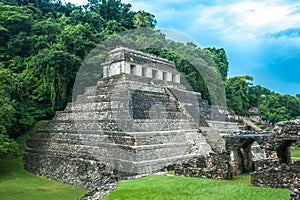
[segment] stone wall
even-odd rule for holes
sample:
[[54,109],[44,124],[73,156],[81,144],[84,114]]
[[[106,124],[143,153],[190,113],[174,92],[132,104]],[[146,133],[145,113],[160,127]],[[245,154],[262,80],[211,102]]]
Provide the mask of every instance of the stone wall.
[[49,152],[47,155],[38,153],[30,153],[25,156],[25,169],[37,175],[43,176],[50,179],[55,180],[73,185],[81,188],[90,189],[99,186],[114,183],[119,180],[119,175],[109,168],[106,163],[97,162],[94,160],[83,159],[68,157],[61,155],[51,155]]
[[290,165],[284,164],[280,164],[279,160],[275,159],[267,159],[265,160],[256,161],[255,163],[256,167],[256,171],[254,171],[251,175],[251,181],[252,185],[257,186],[265,187],[278,188],[292,188],[297,177],[297,181],[300,171],[300,161],[295,161],[295,163]]
[[293,181],[290,187],[291,192],[290,195],[291,198],[289,199],[294,200],[299,200],[300,198],[300,178],[296,177]]
[[231,167],[229,163],[229,155],[225,153],[221,154],[210,153],[209,155],[205,156],[197,156],[187,161],[180,165],[176,165],[175,168],[175,175],[179,176],[196,177],[203,178],[224,179],[232,179]]
[[290,121],[286,121],[277,123],[272,132],[276,135],[286,135],[296,137],[300,137],[300,120],[292,120]]

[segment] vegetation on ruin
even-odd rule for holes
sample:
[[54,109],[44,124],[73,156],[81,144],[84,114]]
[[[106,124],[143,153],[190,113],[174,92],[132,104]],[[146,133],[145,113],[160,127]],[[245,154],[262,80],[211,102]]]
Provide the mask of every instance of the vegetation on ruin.
[[60,199],[71,200],[78,199],[84,195],[87,191],[82,189],[76,188],[72,186],[58,182],[34,175],[24,170],[23,161],[23,155],[25,152],[25,142],[29,134],[45,123],[47,121],[40,121],[31,128],[24,134],[16,140],[17,154],[10,153],[5,156],[0,158],[0,199],[11,200],[21,199],[24,200],[47,200]]
[[162,176],[152,175],[140,179],[120,181],[117,189],[104,198],[104,200],[117,199],[155,199],[159,200],[168,199],[190,199],[212,200],[225,199],[238,200],[242,199],[253,200],[259,200],[272,199],[276,200],[289,199],[289,189],[276,189],[256,187],[252,187],[250,184],[250,179],[249,175],[241,175],[236,177],[232,180],[219,180],[207,179],[167,176]]

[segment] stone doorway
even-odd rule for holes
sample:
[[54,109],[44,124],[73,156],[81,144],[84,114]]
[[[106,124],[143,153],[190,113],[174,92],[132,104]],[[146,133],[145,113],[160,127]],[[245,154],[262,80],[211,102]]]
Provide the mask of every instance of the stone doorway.
[[290,147],[294,141],[293,140],[289,141],[291,140],[284,140],[281,145],[277,148],[277,156],[279,160],[281,163],[290,164],[292,163],[291,156]]
[[249,173],[255,170],[254,161],[254,157],[253,152],[252,154],[254,141],[252,138],[241,138],[238,143],[236,147],[231,151],[231,164],[233,169],[233,173],[234,175],[238,175],[244,173]]

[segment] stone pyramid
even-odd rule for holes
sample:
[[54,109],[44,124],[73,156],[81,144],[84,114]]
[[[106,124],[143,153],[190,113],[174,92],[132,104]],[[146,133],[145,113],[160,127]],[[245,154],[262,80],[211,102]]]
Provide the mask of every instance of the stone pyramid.
[[84,188],[91,188],[96,185],[108,183],[127,176],[151,173],[175,164],[179,164],[196,155],[206,155],[211,152],[222,150],[222,139],[219,132],[227,133],[232,132],[237,128],[235,123],[214,121],[210,119],[211,109],[207,102],[201,99],[201,94],[185,90],[184,86],[180,84],[180,76],[175,67],[174,63],[158,57],[127,48],[122,47],[111,50],[103,66],[103,78],[99,80],[96,86],[86,88],[84,94],[78,96],[76,101],[68,104],[64,111],[58,111],[53,119],[31,136],[27,143],[28,147],[28,153],[25,158],[25,168],[31,172],[49,178],[75,185]]

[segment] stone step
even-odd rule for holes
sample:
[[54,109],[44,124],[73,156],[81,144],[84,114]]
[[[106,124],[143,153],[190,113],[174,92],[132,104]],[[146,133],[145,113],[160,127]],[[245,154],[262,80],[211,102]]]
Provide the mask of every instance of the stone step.
[[[197,132],[197,130],[175,130],[173,131],[162,131],[140,132],[130,132],[126,133],[122,132],[94,132],[96,131],[77,133],[79,132],[69,132],[63,131],[59,132],[38,131],[31,135],[31,139],[38,140],[50,140],[63,142],[70,143],[74,143],[81,141],[84,143],[89,143],[97,145],[99,143],[111,143],[127,145],[134,146],[144,145],[163,144],[189,141],[191,137],[190,134],[202,134]],[[198,138],[194,136],[193,138]]]
[[86,87],[85,90],[84,94],[87,95],[85,94],[90,94],[94,95],[96,93],[97,87],[98,86],[88,86],[90,87]]
[[94,111],[78,112],[71,112],[57,111],[55,115],[52,120],[55,121],[61,121],[59,122],[68,121],[76,121],[81,120],[92,121],[99,120],[108,119],[112,117],[112,113],[110,112],[103,111],[98,112]]
[[45,131],[43,130],[47,130],[50,132],[55,131],[53,132],[62,131],[73,132],[98,131],[103,131],[107,130],[112,131],[118,131],[118,128],[114,122],[110,120],[100,120],[98,121],[78,121],[74,123],[74,121],[51,121],[46,124],[40,130]]
[[47,152],[55,153],[59,155],[66,154],[69,156],[74,157],[83,156],[82,158],[88,157],[89,158],[94,157],[95,159],[102,160],[108,157],[114,160],[126,160],[135,162],[155,159],[175,156],[180,155],[187,154],[189,150],[189,144],[185,142],[179,143],[161,144],[153,145],[133,146],[114,144],[102,143],[95,146],[88,144],[72,144],[62,143],[54,141],[44,140],[29,140],[27,144],[29,149],[28,150],[32,152],[46,153]]
[[116,133],[107,133],[108,140],[109,139],[115,142],[113,143],[124,144],[134,146],[145,145],[160,144],[164,144],[180,142],[184,142],[189,141],[187,137],[189,132],[194,132],[194,130],[174,130],[172,131],[161,131],[141,132],[129,132],[125,134],[127,135],[123,135]]
[[[115,91],[115,93],[111,94],[88,94],[78,95],[76,101],[76,103],[88,103],[101,102],[120,101],[123,103],[124,102],[130,102],[132,98],[128,92],[126,92],[122,94],[121,91]],[[165,106],[176,106],[177,101],[175,100],[168,99],[167,95],[159,94],[154,96],[159,100],[155,103],[164,103]],[[152,101],[148,100],[145,98],[142,103],[144,104],[153,103]],[[165,101],[161,102],[160,99],[167,99],[167,101]]]
[[86,131],[98,131],[96,130],[103,131],[117,131],[122,130],[126,132],[131,131],[129,132],[152,131],[159,131],[163,130],[167,131],[172,130],[193,129],[193,127],[188,120],[168,119],[145,119],[141,120],[133,119],[125,119],[122,118],[113,120],[108,119],[98,120],[79,120],[75,121],[71,120],[70,121],[64,120],[60,121],[58,120],[54,121],[50,121],[41,128],[41,130],[58,131],[81,131],[79,132]]
[[[126,175],[148,174],[162,169],[169,165],[180,164],[185,162],[194,157],[195,155],[191,154],[179,155],[166,158],[155,159],[144,161],[133,161],[122,159],[111,159],[108,157],[102,160],[98,160],[91,156],[89,157],[85,155],[78,155],[74,156],[71,154],[64,152],[52,152],[48,151],[46,152],[29,150],[30,154],[27,155],[31,157],[29,160],[39,162],[40,162],[40,165],[43,165],[43,169],[47,168],[50,172],[48,173],[54,173],[51,171],[56,171],[53,165],[49,166],[46,164],[53,163],[59,164],[65,160],[72,160],[77,166],[86,165],[86,163],[91,162],[96,166],[106,167],[106,169],[115,170],[121,172],[121,174]],[[65,168],[65,166],[61,165],[57,165],[58,167]],[[33,163],[25,168],[29,169],[27,167],[32,167]],[[47,167],[53,168],[53,170],[48,169]],[[45,155],[47,155],[47,159],[44,159]],[[83,175],[80,171],[78,175]],[[32,169],[31,171],[36,171],[36,169]],[[100,176],[102,177],[106,175],[104,174]],[[104,173],[106,171],[102,169]],[[102,164],[105,163],[105,165]],[[93,184],[90,185],[93,186]]]
[[136,162],[134,162],[127,160],[112,160],[114,161],[107,160],[107,162],[113,162],[114,164],[114,168],[118,170],[119,171],[124,172],[130,174],[147,174],[152,173],[156,171],[159,171],[167,166],[169,166],[183,163],[196,156],[195,154],[185,154],[181,155],[178,155],[162,158],[147,160],[140,161]]
[[111,97],[105,94],[93,95],[88,95],[84,94],[82,95],[78,95],[76,101],[76,103],[88,103],[92,102],[90,103],[97,102],[110,102]]
[[58,132],[50,132],[42,131],[38,131],[33,134],[32,134],[30,138],[36,140],[51,140],[56,141],[65,142],[70,144],[83,141],[83,142],[87,141],[91,141],[92,143],[103,142],[104,140],[108,140],[108,136],[103,133],[99,132],[93,132],[91,133],[87,132],[83,133],[71,132],[62,131]]
[[214,121],[207,121],[208,124],[210,128],[215,129],[220,129],[225,130],[227,129],[232,131],[233,130],[238,130],[239,128],[238,129],[238,124],[234,122],[230,122]]
[[[53,118],[52,122],[60,123],[72,121],[80,123],[80,121],[88,121],[92,122],[104,120],[115,120],[120,121],[124,117],[125,117],[125,121],[129,120],[132,121],[138,120],[138,118],[134,120],[131,115],[132,111],[127,111],[123,110],[122,112],[114,109],[114,110],[101,111],[97,111],[67,112],[63,111],[57,112],[55,116]],[[144,118],[148,118],[148,120],[160,120],[158,121],[165,120],[179,120],[177,119],[187,120],[185,115],[179,112],[160,112],[159,115],[155,112],[141,112],[139,113],[135,113],[134,115],[135,119],[136,117]]]

